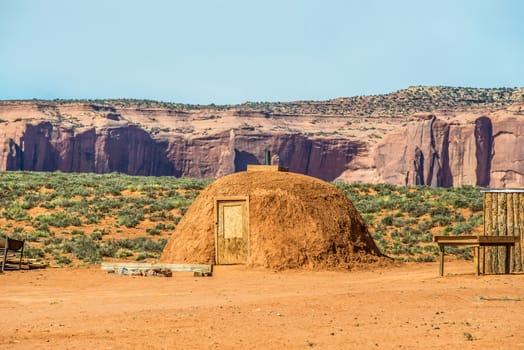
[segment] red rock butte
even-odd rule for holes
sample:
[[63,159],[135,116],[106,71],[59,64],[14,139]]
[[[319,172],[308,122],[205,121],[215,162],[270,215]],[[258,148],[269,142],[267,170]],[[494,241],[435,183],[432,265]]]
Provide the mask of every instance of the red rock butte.
[[306,101],[263,103],[249,103],[227,106],[202,106],[139,100],[108,100],[0,101],[0,170],[83,172],[104,173],[116,172],[139,175],[215,178],[245,170],[248,164],[262,164],[266,149],[278,157],[278,164],[288,167],[291,171],[316,177],[328,181],[440,186],[445,187],[472,185],[501,188],[519,188],[524,186],[524,148],[520,147],[524,139],[524,88],[492,89],[438,87],[411,87],[387,95],[361,96],[322,101]]

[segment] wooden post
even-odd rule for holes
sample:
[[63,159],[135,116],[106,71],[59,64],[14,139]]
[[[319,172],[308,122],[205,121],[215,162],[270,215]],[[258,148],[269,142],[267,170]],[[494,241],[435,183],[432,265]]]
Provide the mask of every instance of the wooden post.
[[439,272],[439,276],[441,276],[442,277],[444,273],[444,246],[439,246],[440,250],[440,257]]
[[511,273],[510,272],[511,261],[511,257],[510,252],[511,252],[511,248],[508,244],[505,248],[505,255],[506,253],[505,260],[505,267],[504,272],[507,274]]
[[[497,198],[497,193],[489,193],[485,194],[491,198],[489,207],[485,208],[485,216],[489,217],[491,221],[491,225],[487,228],[489,229],[485,232],[485,235],[492,236],[497,236],[497,202],[498,196]],[[494,253],[495,247],[487,247],[487,257],[486,262],[487,268],[487,272],[491,273],[495,271],[495,268],[494,268],[496,256]]]
[[479,257],[480,251],[479,253],[480,247],[481,246],[475,246],[474,249],[474,261],[475,275],[478,276],[479,274],[480,267],[479,262]]
[[[492,236],[493,226],[493,218],[492,207],[493,205],[492,200],[493,198],[492,193],[484,192],[484,235]],[[486,271],[486,249],[487,248],[483,247],[483,273],[487,272]],[[488,269],[490,269],[490,265],[491,261],[490,256],[488,253]]]
[[492,227],[492,214],[491,210],[492,206],[492,194],[485,191],[484,196],[484,234],[487,235],[491,235]]
[[[498,215],[498,232],[497,236],[507,236],[507,193],[500,192],[502,193],[498,193],[498,205],[497,209]],[[505,251],[504,247],[496,247],[495,249],[497,257],[498,263],[495,267],[495,273],[503,273],[505,266]]]
[[[514,222],[515,224],[514,217],[514,206],[513,197],[518,195],[516,194],[518,193],[507,193],[507,206],[506,204],[507,212],[506,220],[507,232],[507,236],[514,236]],[[506,262],[508,261],[508,257],[507,255],[511,252],[507,249],[506,249],[504,255],[505,253],[505,270],[506,270]],[[512,257],[510,255],[509,258],[509,262],[511,267],[511,261],[513,261]],[[509,271],[505,271],[506,272],[504,273],[509,273]]]
[[523,228],[524,222],[524,193],[518,193],[518,219],[516,222],[517,231],[514,233],[520,235],[520,240],[516,242],[515,249],[514,247],[515,260],[516,264],[513,271],[523,271],[524,259],[524,255],[522,251],[524,248],[524,226]]
[[483,246],[482,249],[482,274],[485,274],[486,272],[486,247]]

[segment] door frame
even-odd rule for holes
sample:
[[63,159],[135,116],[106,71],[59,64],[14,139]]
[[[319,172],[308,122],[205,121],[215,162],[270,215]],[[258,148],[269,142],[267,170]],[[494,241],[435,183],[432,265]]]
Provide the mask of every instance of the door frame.
[[248,262],[250,259],[250,209],[249,196],[218,196],[214,198],[214,211],[215,243],[215,264],[221,264],[218,260],[218,237],[219,231],[218,227],[219,223],[219,202],[227,202],[244,201],[246,206],[246,212],[247,214],[245,218],[246,221],[247,239],[246,245],[247,249],[247,254],[246,258]]

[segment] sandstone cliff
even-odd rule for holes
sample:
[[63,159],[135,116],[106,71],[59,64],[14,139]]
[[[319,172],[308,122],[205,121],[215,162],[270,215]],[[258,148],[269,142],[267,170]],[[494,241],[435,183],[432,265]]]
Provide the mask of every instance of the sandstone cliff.
[[[346,119],[335,116],[319,116],[271,115],[258,111],[203,109],[189,111],[158,108],[115,107],[91,103],[13,102],[0,102],[0,117],[4,131],[0,134],[3,144],[0,154],[0,168],[7,170],[90,172],[100,173],[119,172],[135,175],[166,175],[213,178],[246,169],[247,164],[263,164],[266,149],[276,156],[279,164],[287,166],[291,171],[310,175],[330,181],[335,179],[346,170],[353,159],[368,153],[369,143],[352,135],[353,129]],[[373,134],[375,128],[360,131],[360,135]]]
[[27,124],[18,141],[11,138],[4,143],[4,149],[0,159],[5,170],[84,172],[104,173],[119,172],[135,175],[167,175],[208,178],[221,176],[238,171],[246,170],[248,164],[263,164],[265,151],[269,150],[279,156],[279,163],[289,167],[291,171],[310,175],[332,181],[345,170],[347,164],[366,146],[363,142],[334,138],[323,138],[311,139],[299,134],[267,134],[255,131],[235,130],[208,136],[191,138],[175,137],[168,140],[152,138],[150,134],[133,125],[101,129],[91,128],[79,131],[54,126],[47,121],[36,124]]
[[415,185],[448,186],[476,185],[486,187],[524,187],[524,151],[521,146],[524,139],[524,121],[518,113],[499,112],[490,115],[464,115],[447,121],[431,115],[385,136],[376,149],[374,156],[378,177],[385,183]]
[[0,170],[84,172],[104,173],[119,172],[135,175],[165,175],[214,178],[245,169],[248,164],[263,164],[266,149],[274,155],[273,161],[289,167],[291,171],[306,174],[330,181],[335,180],[358,182],[440,186],[474,185],[496,187],[515,187],[524,185],[524,152],[520,146],[524,132],[522,119],[524,89],[469,90],[415,87],[389,95],[320,101],[230,106],[190,106],[143,101],[114,100],[110,101],[0,101]]

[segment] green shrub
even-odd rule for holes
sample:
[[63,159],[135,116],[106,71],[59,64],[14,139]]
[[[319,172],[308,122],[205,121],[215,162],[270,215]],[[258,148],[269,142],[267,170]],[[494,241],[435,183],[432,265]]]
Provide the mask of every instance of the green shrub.
[[105,228],[96,228],[92,230],[93,235],[95,233],[100,234],[102,236],[109,234],[108,230]]
[[478,225],[482,225],[484,222],[484,218],[482,214],[479,214],[475,215],[471,215],[469,219],[469,222],[473,227]]
[[419,221],[418,226],[420,231],[424,232],[428,232],[433,226],[433,223],[430,221],[426,219],[422,219],[424,220]]
[[436,260],[435,257],[436,256],[430,255],[420,255],[422,256],[418,256],[415,260],[417,262],[434,262]]
[[139,210],[134,211],[129,209],[124,209],[119,212],[117,218],[117,224],[120,226],[125,226],[129,228],[136,227],[143,219],[144,221],[144,215],[143,211]]
[[136,261],[142,261],[149,258],[153,258],[157,257],[153,255],[148,253],[141,253],[136,257]]
[[388,226],[392,226],[394,221],[394,216],[390,214],[383,217],[380,222],[384,225]]
[[100,243],[100,253],[102,257],[116,257],[117,249],[117,248],[113,243],[112,241],[104,241]]
[[50,245],[57,246],[63,243],[64,239],[65,238],[59,237],[50,237],[52,238],[48,238],[42,241],[43,245],[47,246]]
[[55,259],[56,263],[58,263],[60,265],[70,265],[72,262],[69,258],[65,256],[59,255],[60,256],[56,256]]
[[15,203],[14,205],[9,208],[2,211],[2,216],[7,219],[11,219],[17,221],[27,221],[31,220],[31,218],[27,213],[26,209],[22,207],[21,203]]
[[30,242],[37,242],[41,240],[41,238],[46,238],[50,236],[50,234],[48,231],[44,231],[36,230],[35,231],[29,232],[26,236],[26,240]]
[[394,217],[392,221],[392,226],[399,227],[404,227],[410,223],[410,220],[402,218],[403,217]]
[[429,207],[425,204],[419,202],[408,200],[400,205],[400,209],[405,212],[407,212],[409,216],[414,217],[419,217],[425,214],[429,211]]
[[82,260],[86,263],[93,264],[99,263],[101,259],[100,247],[98,243],[94,241],[89,237],[84,235],[75,235],[72,240],[64,242],[62,249],[64,253],[73,253],[78,259]]
[[101,220],[102,216],[102,214],[89,212],[89,213],[86,214],[85,217],[84,223],[88,225],[95,224],[99,224]]
[[45,253],[41,248],[29,246],[26,246],[24,249],[24,256],[27,258],[33,258],[37,259],[42,258],[45,256]]
[[431,217],[442,216],[451,216],[451,212],[449,208],[447,207],[442,206],[438,206],[433,208],[429,211]]
[[471,232],[472,228],[471,224],[463,222],[457,222],[453,227],[451,232],[455,235],[458,235]]
[[118,257],[116,258],[126,258],[134,255],[132,251],[124,249],[120,250],[119,250],[116,256]]
[[160,235],[161,233],[162,232],[158,229],[154,228],[148,228],[150,229],[146,229],[146,232],[150,235]]
[[54,212],[48,215],[37,215],[36,220],[37,224],[46,224],[50,226],[59,227],[64,228],[70,226],[81,226],[81,221],[77,216],[73,216],[66,212]]
[[446,226],[450,224],[451,222],[451,218],[448,216],[441,215],[437,215],[432,217],[431,225],[434,227],[437,226]]
[[[23,228],[15,228],[11,234],[10,237],[14,239],[23,240],[27,239],[26,235],[24,232]],[[2,238],[5,236],[5,232],[4,232],[0,230],[0,238]],[[7,229],[7,224],[6,227]]]
[[91,233],[90,238],[94,241],[101,241],[102,239],[102,234],[99,232],[95,232],[95,231]]

